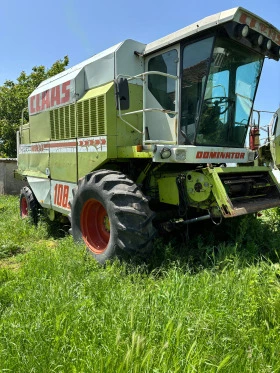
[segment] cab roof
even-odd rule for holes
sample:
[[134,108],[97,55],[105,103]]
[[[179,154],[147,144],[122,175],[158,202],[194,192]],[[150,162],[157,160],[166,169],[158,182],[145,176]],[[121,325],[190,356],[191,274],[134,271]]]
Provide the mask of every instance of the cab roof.
[[263,34],[268,37],[270,37],[276,33],[278,36],[276,41],[274,40],[280,46],[280,40],[279,31],[272,25],[258,16],[241,7],[234,7],[236,8],[229,9],[207,17],[166,36],[150,43],[146,45],[144,55],[146,55],[156,51],[173,44],[185,38],[201,32],[202,31],[225,23],[230,21],[234,21],[243,24],[243,23],[248,24],[249,27],[256,29]]

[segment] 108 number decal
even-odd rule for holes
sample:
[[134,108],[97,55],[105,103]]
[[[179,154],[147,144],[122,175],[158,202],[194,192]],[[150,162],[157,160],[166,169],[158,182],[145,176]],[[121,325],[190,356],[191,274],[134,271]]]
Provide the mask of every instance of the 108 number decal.
[[54,204],[65,208],[68,208],[69,187],[68,185],[58,184],[56,184],[54,188]]

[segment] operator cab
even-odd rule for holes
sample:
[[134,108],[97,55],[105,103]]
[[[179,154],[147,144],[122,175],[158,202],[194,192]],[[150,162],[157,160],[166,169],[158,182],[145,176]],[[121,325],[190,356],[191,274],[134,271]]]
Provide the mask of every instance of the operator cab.
[[264,56],[254,51],[250,51],[244,46],[228,38],[218,35],[207,37],[196,42],[184,45],[182,49],[181,94],[180,133],[179,144],[189,144],[210,146],[243,147],[245,140],[251,111],[263,63]]
[[[153,43],[146,50],[146,71],[148,71],[147,97],[144,103],[146,109],[152,112],[145,114],[144,123],[146,131],[144,143],[210,146],[236,148],[244,148],[250,118],[265,56],[278,60],[280,51],[278,44],[260,33],[257,20],[251,21],[250,27],[245,23],[247,15],[238,13],[238,22],[234,20],[218,25],[219,21],[199,33],[194,28],[188,31],[181,32],[186,37],[179,37],[180,32],[171,37]],[[163,109],[161,114],[152,111]],[[173,44],[169,40],[174,40]]]

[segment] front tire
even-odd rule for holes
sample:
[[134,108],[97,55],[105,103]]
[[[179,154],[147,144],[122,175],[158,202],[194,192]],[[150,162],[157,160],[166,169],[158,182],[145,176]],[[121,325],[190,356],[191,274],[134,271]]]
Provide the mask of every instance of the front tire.
[[86,245],[89,251],[99,263],[103,264],[108,260],[113,258],[124,252],[130,255],[138,255],[145,256],[150,252],[152,245],[152,239],[156,233],[152,223],[153,214],[148,205],[148,201],[135,183],[119,172],[106,170],[101,170],[89,174],[80,180],[77,188],[74,189],[74,196],[71,208],[71,216],[72,232],[74,240],[79,241],[83,241]]

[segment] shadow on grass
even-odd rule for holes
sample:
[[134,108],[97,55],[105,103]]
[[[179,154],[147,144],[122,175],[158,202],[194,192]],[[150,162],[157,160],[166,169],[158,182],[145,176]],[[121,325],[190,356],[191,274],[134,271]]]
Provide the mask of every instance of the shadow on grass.
[[2,244],[0,247],[0,260],[2,259],[11,257],[19,254],[24,253],[24,249],[20,246],[12,242],[7,242],[6,244]]
[[169,266],[175,262],[182,267],[186,266],[190,270],[196,272],[202,269],[222,269],[230,262],[238,262],[238,266],[242,267],[247,266],[262,260],[266,260],[273,263],[279,262],[280,254],[280,209],[268,210],[262,218],[256,218],[253,214],[232,219],[225,219],[219,227],[208,221],[189,225],[186,230],[176,232],[171,235],[159,238],[155,241],[154,250],[151,256],[146,262],[147,268],[151,271],[157,268]]
[[41,211],[40,210],[39,223],[40,224],[42,224],[47,234],[47,238],[56,239],[61,239],[69,235],[69,229],[71,228],[71,224],[66,216],[58,215],[53,221],[49,219],[45,210]]
[[46,222],[45,220],[46,227],[48,238],[59,239],[63,238],[69,235],[69,230],[71,227],[70,223],[66,222],[56,221],[51,221],[47,218],[45,218]]
[[[273,263],[279,262],[280,254],[280,208],[266,211],[260,219],[253,215],[248,215],[231,219],[224,219],[221,225],[215,225],[210,221],[204,221],[190,225],[184,230],[172,232],[171,234],[157,238],[154,243],[154,248],[149,258],[131,257],[122,254],[121,262],[127,263],[131,270],[139,271],[139,266],[144,271],[150,272],[159,269],[164,271],[167,268],[176,263],[182,268],[186,267],[190,271],[195,272],[205,269],[222,269],[230,263],[238,263],[238,266],[243,267],[256,263],[261,260],[266,260]],[[70,224],[67,219],[63,221],[51,221],[46,217],[40,218],[46,226],[48,238],[59,239],[63,238],[69,234]]]

